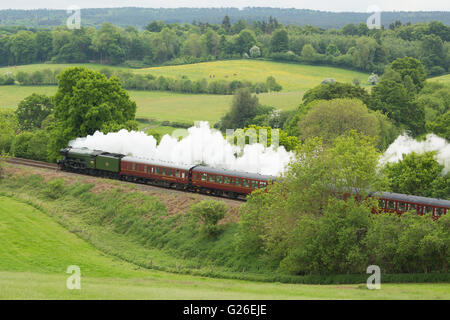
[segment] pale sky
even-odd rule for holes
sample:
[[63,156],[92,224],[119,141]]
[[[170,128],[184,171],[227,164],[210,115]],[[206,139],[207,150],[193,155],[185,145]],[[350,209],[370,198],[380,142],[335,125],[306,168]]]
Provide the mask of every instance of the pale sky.
[[74,5],[83,8],[137,7],[167,8],[186,7],[235,7],[239,8],[248,7],[275,7],[288,8],[309,9],[325,11],[347,11],[366,12],[368,7],[375,5],[379,7],[382,11],[450,11],[450,0],[340,0],[238,0],[128,0],[37,0],[18,0],[12,1],[0,0],[0,9],[32,9],[41,8],[64,9]]

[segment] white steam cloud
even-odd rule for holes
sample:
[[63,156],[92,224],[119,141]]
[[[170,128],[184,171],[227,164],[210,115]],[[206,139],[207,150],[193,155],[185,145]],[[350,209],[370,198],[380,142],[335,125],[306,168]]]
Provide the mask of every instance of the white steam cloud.
[[442,165],[444,165],[444,174],[450,171],[450,144],[444,139],[433,134],[427,134],[425,141],[417,141],[406,135],[399,136],[388,148],[385,152],[381,160],[381,163],[393,162],[397,162],[403,158],[403,154],[408,154],[412,152],[418,153],[420,154],[431,151],[436,151],[436,160]]
[[229,144],[220,132],[210,128],[208,122],[200,122],[198,126],[189,128],[187,136],[180,140],[168,135],[163,136],[159,144],[154,137],[141,132],[122,130],[118,132],[105,134],[97,131],[93,135],[71,141],[69,145],[75,148],[85,147],[92,150],[100,150],[115,153],[119,153],[136,157],[168,162],[179,165],[193,165],[202,163],[211,167],[269,175],[278,176],[283,172],[293,156],[292,152],[288,152],[281,146],[276,149],[257,143],[245,146],[242,151],[240,147]]

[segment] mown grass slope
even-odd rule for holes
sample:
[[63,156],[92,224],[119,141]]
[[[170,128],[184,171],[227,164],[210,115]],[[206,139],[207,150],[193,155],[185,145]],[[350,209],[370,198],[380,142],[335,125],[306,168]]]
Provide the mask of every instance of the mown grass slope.
[[445,74],[447,75],[444,75],[436,77],[430,78],[429,81],[437,82],[446,84],[450,84],[450,74]]
[[[364,285],[325,286],[251,282],[247,281],[214,279],[168,273],[143,269],[104,254],[57,223],[47,214],[29,205],[0,195],[0,299],[336,299],[443,299],[448,298],[449,284],[385,284],[380,291],[368,291]],[[66,281],[69,275],[65,273],[67,266],[73,264],[81,266],[81,290],[67,290]]]
[[[132,100],[136,101],[137,105],[137,111],[136,115],[138,118],[155,119],[163,121],[174,121],[190,123],[199,120],[205,120],[214,123],[229,110],[233,96],[229,95],[209,95],[185,94],[169,92],[151,91],[128,91]],[[52,95],[56,92],[57,86],[15,86],[0,86],[0,108],[15,109],[20,101],[33,93]],[[259,99],[262,104],[274,106],[283,110],[294,109],[300,104],[303,92],[283,92],[279,93],[267,93],[258,95]]]

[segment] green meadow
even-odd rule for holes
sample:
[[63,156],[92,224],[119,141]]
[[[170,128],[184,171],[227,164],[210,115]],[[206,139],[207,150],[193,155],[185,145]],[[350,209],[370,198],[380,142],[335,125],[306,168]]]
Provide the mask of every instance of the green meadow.
[[[45,69],[60,70],[74,66],[84,66],[96,70],[100,70],[106,67],[116,71],[125,70],[140,74],[162,75],[176,78],[186,76],[193,80],[204,78],[213,80],[246,80],[254,82],[264,81],[269,76],[274,76],[283,87],[282,92],[258,94],[261,104],[275,107],[282,110],[292,110],[300,104],[305,91],[321,83],[324,78],[333,78],[342,82],[352,82],[356,77],[364,86],[368,77],[365,73],[332,67],[295,64],[256,60],[228,60],[176,66],[171,66],[135,69],[97,64],[37,64],[0,68],[0,75],[9,72],[16,73],[20,71],[29,72]],[[136,91],[130,90],[130,95],[138,107],[136,116],[140,118],[155,119],[162,121],[173,121],[191,123],[197,120],[205,120],[215,123],[228,111],[233,97],[228,95],[186,94],[170,92],[146,91]],[[0,86],[0,107],[9,108],[15,108],[22,99],[33,93],[52,95],[56,90],[55,86],[15,86]]]
[[[163,121],[167,121],[192,122],[198,120],[206,120],[213,123],[219,120],[229,109],[233,97],[229,95],[183,94],[179,93],[154,91],[128,91],[131,97],[138,105],[136,117],[150,119],[157,119]],[[52,95],[56,92],[57,86],[16,86],[0,86],[0,108],[15,109],[20,101],[33,93]],[[274,106],[280,109],[285,110],[293,109],[300,104],[303,92],[281,92],[279,93],[269,93],[259,94],[258,96],[262,104]]]
[[[60,225],[49,215],[27,204],[11,198],[0,196],[0,299],[434,299],[447,299],[450,288],[450,284],[382,284],[381,290],[369,290],[363,285],[313,285],[270,283],[235,280],[214,279],[205,277],[183,275],[145,269],[106,254]],[[66,285],[67,277],[66,270],[69,265],[78,265],[81,269],[81,290],[67,290]]]

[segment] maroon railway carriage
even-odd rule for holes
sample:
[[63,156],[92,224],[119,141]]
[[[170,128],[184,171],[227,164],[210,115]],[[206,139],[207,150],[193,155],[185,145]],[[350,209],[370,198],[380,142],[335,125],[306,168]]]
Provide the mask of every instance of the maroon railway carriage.
[[175,165],[171,163],[126,156],[121,161],[121,168],[120,175],[124,180],[138,182],[143,182],[145,183],[150,182],[158,185],[180,189],[180,190],[187,189],[189,185],[189,171],[192,166]]
[[259,188],[263,189],[276,178],[272,176],[219,169],[199,165],[192,168],[192,186],[206,193],[210,193],[218,195],[227,195],[232,197],[236,197],[239,195],[246,195]]
[[415,211],[418,215],[431,214],[434,219],[436,219],[448,213],[450,209],[450,201],[448,200],[431,198],[402,194],[387,192],[377,192],[369,195],[378,198],[379,203],[378,205],[380,209],[386,212],[395,212],[399,214],[408,211]]

